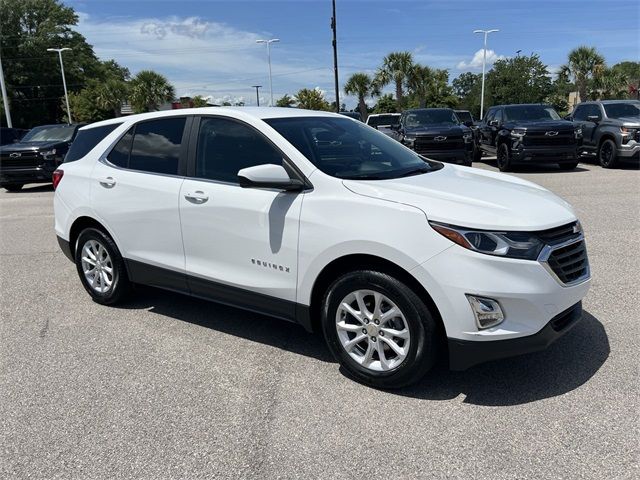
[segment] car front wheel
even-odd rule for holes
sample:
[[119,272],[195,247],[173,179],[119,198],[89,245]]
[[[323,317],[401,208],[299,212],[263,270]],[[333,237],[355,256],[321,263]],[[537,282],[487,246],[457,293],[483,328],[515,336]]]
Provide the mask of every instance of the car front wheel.
[[398,388],[418,381],[435,363],[438,342],[436,324],[430,312],[421,299],[407,286],[393,277],[380,272],[363,270],[344,275],[332,284],[325,295],[322,308],[322,324],[325,338],[330,350],[351,377],[365,384],[380,388]]
[[606,139],[601,145],[598,152],[598,157],[600,165],[605,168],[615,168],[618,162],[615,142],[610,139]]
[[511,153],[507,144],[503,143],[499,145],[497,152],[497,165],[500,171],[505,172],[511,171],[512,167],[511,162]]
[[79,277],[84,287],[95,302],[106,305],[116,304],[124,298],[131,288],[124,261],[117,247],[111,238],[100,230],[93,228],[87,228],[81,232],[78,238],[75,254],[75,261]]

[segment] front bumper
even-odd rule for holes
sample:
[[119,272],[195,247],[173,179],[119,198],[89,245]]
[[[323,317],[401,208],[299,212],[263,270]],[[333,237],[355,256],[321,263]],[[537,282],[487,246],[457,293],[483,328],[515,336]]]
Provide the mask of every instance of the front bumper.
[[578,150],[577,145],[567,146],[555,146],[535,147],[520,145],[512,150],[512,161],[515,163],[527,163],[531,162],[542,163],[570,163],[578,161]]
[[464,150],[456,149],[454,150],[442,150],[434,151],[422,150],[415,152],[430,159],[444,162],[460,164],[466,164],[471,162],[473,157],[473,150]]
[[551,319],[539,332],[525,337],[487,342],[467,341],[448,337],[449,364],[450,369],[458,371],[465,370],[475,365],[485,362],[543,350],[553,343],[575,326],[582,317],[582,303],[578,303]]
[[620,159],[625,160],[629,160],[640,161],[640,143],[633,141],[628,144],[624,144],[617,148],[617,155]]

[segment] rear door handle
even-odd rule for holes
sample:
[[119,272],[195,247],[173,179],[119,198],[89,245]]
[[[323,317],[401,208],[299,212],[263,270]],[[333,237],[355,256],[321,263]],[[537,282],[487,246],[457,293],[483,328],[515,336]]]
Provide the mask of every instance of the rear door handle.
[[111,188],[115,186],[116,182],[111,176],[99,180],[100,185],[106,188]]
[[192,203],[198,204],[202,204],[208,201],[209,197],[202,191],[196,191],[193,193],[187,193],[184,195],[185,199],[191,202]]

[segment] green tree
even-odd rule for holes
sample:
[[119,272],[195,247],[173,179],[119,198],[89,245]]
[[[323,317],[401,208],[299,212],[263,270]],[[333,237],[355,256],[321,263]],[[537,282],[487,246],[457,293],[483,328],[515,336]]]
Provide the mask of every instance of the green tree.
[[191,100],[192,103],[194,108],[203,107],[207,107],[208,103],[206,99],[200,95],[195,95]]
[[628,80],[628,90],[627,97],[630,98],[640,99],[639,91],[640,83],[640,62],[624,61],[612,66],[611,70],[619,72],[626,76]]
[[371,96],[376,92],[371,78],[365,73],[354,73],[347,81],[344,86],[344,90],[347,95],[353,95],[358,97],[358,109],[362,119],[365,120],[367,117],[367,111],[366,98]]
[[385,86],[393,82],[395,87],[396,100],[398,109],[402,108],[404,104],[404,90],[411,73],[413,65],[413,58],[411,52],[392,52],[383,59],[383,63],[376,73],[374,80],[374,84],[377,90],[381,90]]
[[175,96],[175,92],[174,88],[162,74],[149,70],[143,70],[136,75],[131,81],[131,87],[130,100],[135,112],[137,113],[153,111],[157,110],[160,104],[173,100]]
[[64,95],[58,58],[56,53],[47,52],[47,48],[73,48],[72,52],[63,53],[67,85],[70,92],[77,92],[86,86],[89,79],[100,78],[100,63],[95,56],[92,48],[78,32],[73,31],[71,27],[77,24],[78,18],[73,9],[64,5],[58,0],[0,0],[0,47],[13,120],[17,127],[31,127],[39,124],[59,122],[64,114],[59,101]]
[[611,68],[605,68],[598,71],[593,80],[590,91],[590,97],[596,99],[622,99],[627,97],[629,90],[629,77],[623,70]]
[[463,100],[476,90],[478,85],[481,84],[482,78],[482,74],[475,74],[471,72],[466,72],[461,74],[456,78],[452,81],[452,85],[454,94],[458,96],[460,100]]
[[581,101],[588,100],[589,85],[598,71],[603,69],[605,65],[605,59],[594,47],[580,46],[569,53],[568,58],[568,62],[563,68],[573,79],[577,87]]
[[326,100],[323,92],[319,88],[309,89],[304,88],[299,91],[298,92],[295,97],[297,102],[297,107],[299,108],[313,110],[322,110],[327,111],[331,110],[331,106]]
[[276,106],[279,107],[292,107],[294,106],[296,102],[294,98],[287,94],[286,94],[276,101]]
[[102,109],[110,111],[114,117],[119,117],[121,114],[121,107],[123,102],[128,99],[129,89],[129,85],[125,82],[116,78],[111,78],[99,83],[94,87],[94,99],[97,106]]
[[427,66],[417,64],[413,64],[407,83],[408,89],[411,96],[417,101],[420,108],[424,108],[427,103],[427,98],[435,88],[435,79],[434,70]]
[[378,100],[376,104],[373,109],[373,113],[394,113],[398,111],[396,102],[394,98],[391,94],[383,94]]
[[530,56],[519,56],[507,59],[497,60],[487,75],[486,81],[487,87],[484,94],[489,94],[491,102],[487,104],[534,103],[542,103],[552,92],[550,75],[547,67],[535,53]]

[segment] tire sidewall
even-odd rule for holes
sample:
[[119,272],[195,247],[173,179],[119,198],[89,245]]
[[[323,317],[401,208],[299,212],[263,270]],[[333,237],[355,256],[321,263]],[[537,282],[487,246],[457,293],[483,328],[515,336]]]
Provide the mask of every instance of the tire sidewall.
[[[505,143],[501,143],[498,147],[497,155],[497,159],[496,159],[499,170],[505,172],[510,170],[511,166],[510,157],[510,153],[508,145]],[[505,157],[503,161],[500,161],[501,152],[503,152]]]
[[[610,139],[606,139],[601,145],[598,154],[598,160],[600,164],[603,168],[613,168],[616,163],[616,147],[615,143]],[[612,149],[612,154],[611,158],[608,163],[604,162],[602,158],[602,151],[606,145],[610,145]]]
[[[410,289],[388,275],[371,271],[359,271],[345,275],[332,284],[325,295],[322,306],[322,328],[328,346],[333,355],[344,367],[350,376],[364,384],[385,388],[397,388],[413,381],[423,375],[435,362],[436,343],[435,338],[435,323],[428,309]],[[378,372],[367,369],[353,360],[343,347],[338,337],[335,320],[337,309],[341,301],[350,293],[360,289],[374,290],[386,296],[398,306],[404,315],[411,338],[408,356],[400,365],[391,370]]]
[[[129,287],[129,283],[124,261],[117,247],[111,238],[103,232],[94,228],[87,228],[80,233],[77,240],[74,256],[77,270],[80,280],[83,286],[95,302],[106,305],[113,304],[120,300],[126,293]],[[113,281],[112,286],[107,292],[103,293],[95,291],[89,284],[83,272],[81,258],[84,245],[88,240],[94,240],[100,243],[107,251],[111,259],[113,271]]]

